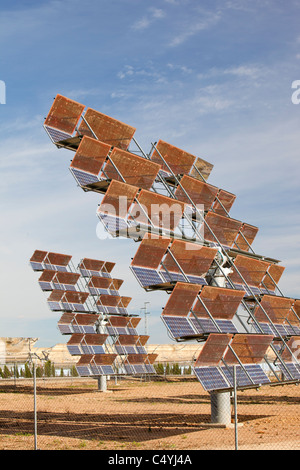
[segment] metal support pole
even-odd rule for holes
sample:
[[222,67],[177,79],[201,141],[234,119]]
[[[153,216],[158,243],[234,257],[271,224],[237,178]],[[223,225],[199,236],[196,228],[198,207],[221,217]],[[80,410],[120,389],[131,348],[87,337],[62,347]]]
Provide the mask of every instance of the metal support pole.
[[34,394],[34,450],[37,450],[37,403],[36,384],[36,368],[35,361],[33,361],[33,376]]
[[235,450],[238,450],[238,429],[237,410],[237,386],[236,369],[236,365],[234,365],[233,368],[233,373],[234,391],[234,415],[235,439]]

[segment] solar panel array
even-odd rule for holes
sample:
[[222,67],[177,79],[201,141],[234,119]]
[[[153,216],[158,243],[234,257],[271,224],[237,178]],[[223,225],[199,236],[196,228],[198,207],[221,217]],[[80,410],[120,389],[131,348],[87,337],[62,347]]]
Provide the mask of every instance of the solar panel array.
[[[197,340],[205,343],[195,365],[195,373],[205,390],[232,389],[232,368],[237,367],[238,387],[243,388],[269,383],[299,382],[300,365],[294,346],[300,339],[300,300],[285,298],[278,284],[285,269],[278,260],[255,253],[253,246],[259,227],[231,217],[230,212],[237,197],[229,191],[212,185],[207,182],[214,166],[205,160],[160,139],[146,153],[135,138],[135,128],[58,94],[43,125],[54,145],[76,152],[69,168],[78,185],[85,191],[94,191],[104,196],[97,209],[97,215],[107,231],[114,237],[128,237],[140,244],[129,268],[145,291],[162,290],[170,295],[161,316],[170,336],[177,341]],[[216,351],[221,351],[215,361],[211,360]],[[71,301],[64,298],[53,302]],[[50,282],[46,278],[40,282]],[[208,351],[211,357],[207,360]]]
[[151,374],[155,373],[153,365],[156,355],[148,355],[145,346],[150,336],[139,335],[136,329],[141,318],[137,316],[130,315],[127,310],[131,298],[118,294],[123,280],[112,277],[111,273],[116,263],[86,258],[82,259],[76,269],[72,261],[72,256],[44,251],[36,250],[29,261],[32,269],[40,274],[38,281],[41,289],[48,294],[47,302],[50,309],[55,312],[59,312],[61,316],[58,322],[58,328],[62,335],[71,335],[66,345],[71,356],[78,356],[76,367],[80,376],[93,376],[123,374]]

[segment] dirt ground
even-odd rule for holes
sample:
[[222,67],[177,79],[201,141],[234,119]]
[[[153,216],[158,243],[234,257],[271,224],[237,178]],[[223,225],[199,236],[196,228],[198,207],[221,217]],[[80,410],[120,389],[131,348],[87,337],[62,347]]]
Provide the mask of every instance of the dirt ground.
[[[40,450],[197,450],[233,450],[235,446],[234,428],[223,428],[210,423],[210,397],[197,380],[192,378],[181,381],[173,379],[157,381],[143,381],[136,379],[117,381],[109,380],[107,393],[99,392],[97,381],[90,379],[64,379],[59,378],[50,380],[39,379],[37,383],[37,445]],[[300,388],[295,385],[273,387],[267,386],[257,390],[238,392],[238,441],[239,449],[264,450],[300,450]],[[32,450],[34,446],[33,382],[19,379],[16,384],[12,381],[0,380],[0,450]]]

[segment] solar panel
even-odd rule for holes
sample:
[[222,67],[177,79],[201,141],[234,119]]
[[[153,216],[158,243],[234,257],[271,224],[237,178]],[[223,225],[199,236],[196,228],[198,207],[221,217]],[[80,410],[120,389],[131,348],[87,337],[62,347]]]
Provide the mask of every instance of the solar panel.
[[241,255],[237,255],[234,261],[234,266],[237,268],[238,272],[233,268],[232,269],[233,272],[228,275],[233,283],[241,283],[243,282],[240,275],[240,273],[249,286],[259,287],[270,265],[270,262],[263,261],[253,258],[248,257]]
[[149,287],[160,284],[164,283],[164,279],[158,274],[156,270],[152,269],[144,268],[143,267],[131,266],[131,269],[140,283],[142,287]]
[[132,261],[131,265],[135,267],[153,268],[156,269],[158,268],[162,259],[166,252],[171,241],[171,239],[166,237],[161,237],[157,235],[151,234],[146,233],[143,238],[135,255]]
[[226,216],[230,211],[236,198],[237,197],[233,194],[229,192],[222,189],[220,189],[217,194],[217,198],[214,203],[212,208],[214,212],[220,215]]
[[106,214],[115,217],[119,217],[124,220],[127,217],[130,206],[132,205],[136,197],[139,189],[134,186],[118,181],[112,180],[100,205],[97,211],[98,214]]
[[98,181],[97,175],[98,176],[101,169],[111,148],[110,145],[106,144],[95,139],[90,137],[84,136],[81,140],[70,166],[70,169],[74,171],[80,171],[89,174],[92,179],[92,176],[97,177],[91,182]]
[[218,250],[215,248],[206,247],[201,245],[196,245],[190,242],[186,242],[181,240],[174,240],[169,249],[170,253],[167,253],[163,261],[163,267],[170,272],[176,272],[182,274],[182,270],[187,276],[198,276],[204,278],[212,264]]
[[[84,120],[80,124],[78,130],[79,134],[95,137],[101,141],[111,146],[120,148],[124,150],[127,150],[135,132],[135,128],[95,110],[91,108],[88,108],[85,113]],[[92,129],[92,133],[90,129]]]
[[[297,320],[291,311],[294,301],[293,299],[268,295],[264,295],[259,303],[256,307],[254,311],[254,316],[258,322],[269,323],[269,327],[275,336],[278,336],[278,334],[285,336],[289,334],[289,333],[282,324],[289,318],[293,321],[294,316],[294,322]],[[271,325],[273,324],[275,328]]]
[[183,216],[184,210],[184,204],[168,197],[154,192],[142,189],[137,197],[137,201],[131,209],[130,218],[135,221],[135,224],[142,224],[151,227],[163,229],[167,232],[174,231],[177,227]]
[[117,148],[114,148],[111,153],[103,171],[107,178],[122,181],[122,177],[127,184],[150,190],[156,178],[161,166],[144,158]]
[[285,267],[278,265],[274,264],[270,264],[268,268],[267,272],[263,278],[262,281],[261,287],[263,287],[267,289],[272,292],[274,292],[276,288],[276,284],[278,284],[285,269]]
[[164,315],[160,318],[162,318],[164,322],[171,334],[174,338],[179,338],[184,337],[193,336],[197,334],[192,327],[187,317],[174,316]]
[[242,226],[242,222],[213,212],[209,211],[205,218],[205,222],[202,229],[203,231],[205,240],[213,242],[216,242],[216,237],[220,244],[226,247],[232,247],[238,233]]
[[195,159],[190,175],[191,176],[202,181],[203,179],[207,180],[213,168],[213,165],[205,160],[199,157]]
[[71,137],[72,135],[73,134],[66,133],[45,125],[44,126],[44,127],[48,135],[54,144],[65,140]]
[[[151,156],[151,160],[161,165],[164,171],[169,172],[169,166],[175,174],[189,174],[191,170],[196,159],[196,157],[176,147],[161,140],[159,140],[155,146],[155,148]],[[167,165],[164,164],[161,155],[167,164]]]
[[76,169],[77,168],[70,168],[70,170],[78,184],[80,185],[78,186],[87,186],[91,184],[97,183],[99,181],[98,177],[94,175],[84,171]]
[[241,250],[245,251],[249,251],[250,248],[249,245],[251,246],[258,232],[258,228],[248,224],[244,223],[240,229],[240,233],[239,233],[235,242],[236,246]]
[[178,185],[175,191],[175,195],[177,199],[185,203],[190,205],[192,200],[195,205],[203,206],[203,210],[207,211],[211,208],[219,189],[209,184],[186,175],[184,175],[180,181],[180,185]]
[[41,271],[44,269],[43,264],[42,264],[47,254],[47,252],[46,251],[36,250],[35,251],[30,259],[30,264],[33,270],[36,271]]
[[203,387],[206,391],[211,391],[221,389],[225,389],[229,388],[229,384],[225,379],[218,367],[209,366],[211,367],[194,367],[194,371],[198,379]]
[[52,105],[50,110],[45,120],[44,124],[68,134],[73,134],[81,116],[85,106],[75,101],[65,97],[59,94],[57,94]]

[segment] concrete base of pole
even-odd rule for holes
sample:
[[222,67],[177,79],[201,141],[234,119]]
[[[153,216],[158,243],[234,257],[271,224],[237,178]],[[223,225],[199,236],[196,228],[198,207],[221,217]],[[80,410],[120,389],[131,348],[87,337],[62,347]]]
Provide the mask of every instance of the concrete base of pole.
[[100,376],[98,379],[98,391],[105,392],[107,392],[107,377],[105,376]]
[[210,392],[211,400],[211,423],[218,424],[226,426],[231,427],[231,409],[230,392]]

